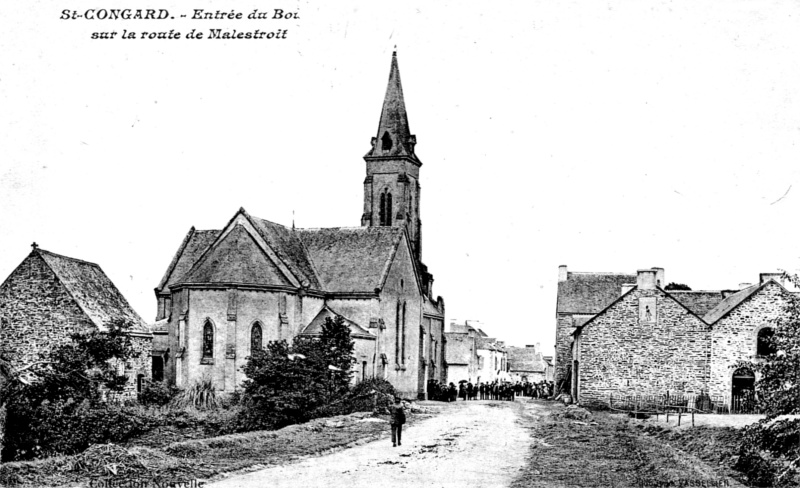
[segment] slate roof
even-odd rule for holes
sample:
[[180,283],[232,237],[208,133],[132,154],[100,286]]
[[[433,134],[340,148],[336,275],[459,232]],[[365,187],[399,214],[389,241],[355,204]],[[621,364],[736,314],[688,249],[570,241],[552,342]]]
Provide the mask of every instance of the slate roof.
[[322,335],[322,326],[329,316],[332,320],[337,316],[341,316],[346,324],[349,326],[351,332],[351,336],[360,338],[375,339],[377,338],[366,329],[355,322],[335,312],[327,306],[325,306],[306,327],[300,334],[303,335]]
[[181,281],[185,275],[193,266],[202,254],[214,241],[221,231],[219,230],[196,230],[193,226],[187,234],[159,284],[156,288],[157,293],[168,292],[168,287]]
[[[372,293],[383,287],[404,231],[398,227],[374,227],[307,229],[293,229],[249,215],[241,208],[228,225],[236,225],[225,238],[219,239],[221,230],[205,231],[190,230],[157,290],[168,291],[168,287],[180,283],[194,284],[209,283],[233,283],[285,285],[292,283],[281,269],[295,277],[303,285],[311,289],[335,293],[367,292]],[[243,226],[233,221],[241,214],[246,218],[285,268],[274,262],[261,246]]]
[[403,233],[402,229],[397,227],[359,227],[352,228],[300,229],[296,231],[317,271],[323,290],[331,292],[372,292],[383,287],[389,268]]
[[558,282],[557,313],[590,314],[597,314],[621,296],[622,286],[626,284],[636,284],[636,274],[606,273],[594,273],[568,272],[566,281]]
[[536,349],[532,347],[528,348],[524,347],[507,347],[509,371],[532,372],[545,372],[545,362],[540,354],[536,354]]
[[710,325],[712,325],[724,316],[762,288],[766,283],[762,285],[753,285],[742,290],[734,294],[729,296],[723,300],[713,309],[708,312],[703,318],[704,321]]
[[680,303],[700,317],[702,317],[722,302],[724,298],[722,291],[685,291],[671,290],[667,292]]
[[146,324],[130,305],[113,283],[97,264],[56,254],[42,249],[37,249],[32,252],[38,254],[52,270],[56,276],[86,315],[100,330],[106,330],[109,323],[116,320],[123,320],[130,324],[133,331],[142,332],[149,332]]
[[181,281],[183,283],[232,283],[274,285],[289,285],[289,281],[263,250],[248,231],[238,223],[220,242],[203,257]]
[[478,336],[476,339],[476,348],[479,349],[490,350],[502,352],[506,350],[502,345],[498,344],[496,338],[491,338]]
[[299,238],[299,234],[291,229],[264,219],[250,217],[257,230],[276,254],[299,280],[312,288],[319,289],[321,284],[303,244]]

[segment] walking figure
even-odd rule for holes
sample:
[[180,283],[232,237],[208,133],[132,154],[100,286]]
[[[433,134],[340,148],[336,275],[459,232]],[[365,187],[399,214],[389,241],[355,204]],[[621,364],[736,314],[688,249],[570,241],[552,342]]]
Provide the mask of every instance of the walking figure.
[[401,444],[402,426],[406,420],[405,413],[399,397],[395,397],[395,403],[390,408],[390,421],[392,442],[394,447]]

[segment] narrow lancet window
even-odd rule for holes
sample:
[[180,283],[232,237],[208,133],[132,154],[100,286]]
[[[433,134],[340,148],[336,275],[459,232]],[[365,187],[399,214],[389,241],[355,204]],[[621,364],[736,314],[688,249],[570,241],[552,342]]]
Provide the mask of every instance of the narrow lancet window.
[[203,335],[203,341],[202,358],[213,358],[214,342],[214,333],[212,324],[208,321],[204,324]]
[[251,354],[263,348],[263,341],[262,328],[259,323],[255,323],[252,327],[251,334]]

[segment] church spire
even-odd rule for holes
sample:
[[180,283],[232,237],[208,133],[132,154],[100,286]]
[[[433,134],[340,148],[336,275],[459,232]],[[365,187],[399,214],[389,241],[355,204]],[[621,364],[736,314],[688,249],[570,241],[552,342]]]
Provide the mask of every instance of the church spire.
[[393,51],[389,79],[381,114],[377,137],[372,139],[372,147],[365,158],[403,157],[408,158],[417,164],[422,165],[414,152],[414,147],[416,143],[416,138],[410,132],[397,59],[396,51]]

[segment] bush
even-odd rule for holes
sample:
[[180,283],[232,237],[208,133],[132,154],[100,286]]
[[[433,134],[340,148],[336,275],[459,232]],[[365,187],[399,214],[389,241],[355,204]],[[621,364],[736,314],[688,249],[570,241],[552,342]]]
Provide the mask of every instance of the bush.
[[78,403],[70,399],[51,402],[46,400],[34,408],[18,403],[13,404],[9,411],[7,430],[7,443],[2,454],[5,460],[19,460],[51,456],[57,454],[73,454],[81,451],[93,444],[111,442],[123,442],[152,428],[152,421],[125,407],[108,405],[92,406],[88,399]]
[[213,383],[210,378],[206,378],[197,381],[188,387],[179,391],[177,395],[171,401],[171,406],[181,409],[192,408],[202,410],[215,409],[219,407],[220,403],[217,397]]
[[348,397],[354,346],[349,327],[338,315],[333,321],[329,316],[323,326],[320,338],[295,337],[291,346],[285,341],[270,342],[265,350],[254,352],[243,370],[249,379],[245,382],[243,396],[243,410],[238,429],[253,430],[278,427],[301,422],[344,408],[342,401]]
[[145,379],[142,383],[142,389],[138,396],[138,400],[142,405],[151,406],[164,406],[168,404],[177,393],[177,389],[175,387],[171,387],[164,382],[157,382]]
[[350,413],[360,411],[375,411],[381,413],[387,413],[390,407],[394,402],[394,398],[398,393],[392,384],[386,380],[381,378],[371,378],[358,383],[352,388],[349,401],[350,407]]

